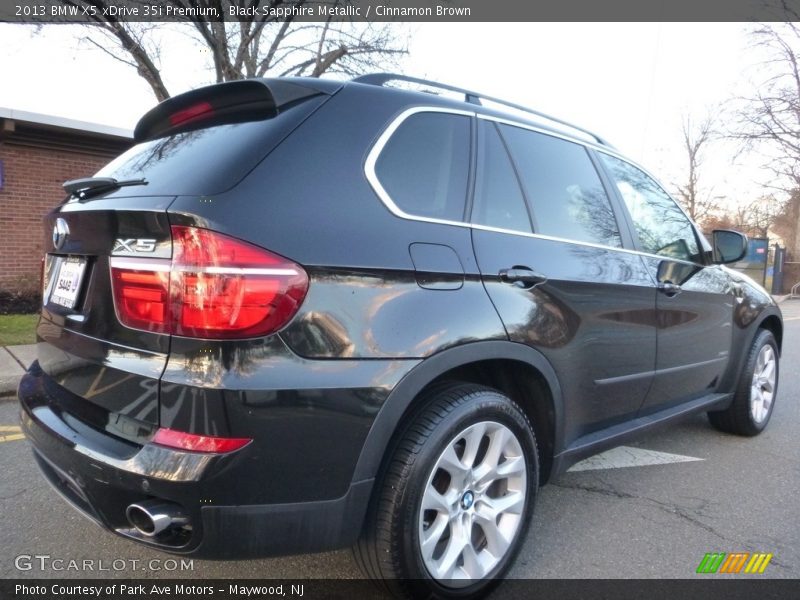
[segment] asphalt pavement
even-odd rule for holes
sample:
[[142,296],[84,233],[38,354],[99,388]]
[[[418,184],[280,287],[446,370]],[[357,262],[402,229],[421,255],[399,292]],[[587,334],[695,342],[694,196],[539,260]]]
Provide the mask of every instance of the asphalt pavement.
[[[800,444],[796,441],[800,425],[800,300],[781,304],[785,319],[785,335],[778,395],[770,426],[757,438],[742,438],[715,432],[702,414],[583,466],[588,469],[566,473],[541,489],[527,539],[510,576],[520,578],[692,578],[706,552],[761,552],[774,554],[763,575],[714,575],[718,577],[800,578],[800,520],[797,515],[800,495]],[[246,561],[216,562],[194,560],[190,567],[175,571],[169,556],[120,539],[90,523],[59,499],[39,474],[27,443],[19,433],[16,403],[8,398],[0,400],[0,578],[155,577],[238,578],[355,578],[361,576],[348,550],[312,555]]]

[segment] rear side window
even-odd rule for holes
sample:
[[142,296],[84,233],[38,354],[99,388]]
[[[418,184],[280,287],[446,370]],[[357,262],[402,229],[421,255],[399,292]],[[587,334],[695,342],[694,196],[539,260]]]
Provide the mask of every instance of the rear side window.
[[498,133],[494,123],[482,122],[479,137],[478,159],[479,165],[475,189],[474,204],[472,214],[472,222],[478,224],[528,233],[532,231],[529,215],[525,205],[525,200],[505,146]]
[[656,182],[637,167],[604,153],[598,153],[611,174],[630,213],[642,248],[645,252],[688,261],[700,262],[700,255],[694,230],[689,220],[673,200]]
[[375,167],[375,173],[381,185],[398,208],[409,215],[456,221],[463,221],[469,168],[470,136],[470,120],[468,116],[429,112],[413,114],[403,122],[393,134],[381,152]]
[[500,125],[501,131],[507,143],[520,175],[524,189],[532,208],[535,232],[565,239],[616,247],[622,246],[619,230],[611,204],[596,170],[584,147],[555,137],[508,125]]

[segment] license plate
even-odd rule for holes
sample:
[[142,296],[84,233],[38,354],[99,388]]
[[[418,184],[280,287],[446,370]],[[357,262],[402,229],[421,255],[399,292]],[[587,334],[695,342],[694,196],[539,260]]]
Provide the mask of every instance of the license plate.
[[54,282],[49,300],[50,303],[72,309],[76,304],[87,263],[85,259],[74,257],[68,257],[62,261],[59,268]]

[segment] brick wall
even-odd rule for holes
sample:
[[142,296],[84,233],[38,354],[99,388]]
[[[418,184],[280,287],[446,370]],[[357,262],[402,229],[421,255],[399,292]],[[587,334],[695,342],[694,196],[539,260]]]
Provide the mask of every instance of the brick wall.
[[0,146],[0,158],[3,162],[3,185],[0,191],[0,289],[18,290],[33,285],[38,286],[41,259],[43,251],[44,230],[41,221],[43,216],[59,203],[65,196],[62,186],[63,181],[94,174],[99,168],[111,160],[113,155],[101,156],[68,150],[26,146],[3,142]]

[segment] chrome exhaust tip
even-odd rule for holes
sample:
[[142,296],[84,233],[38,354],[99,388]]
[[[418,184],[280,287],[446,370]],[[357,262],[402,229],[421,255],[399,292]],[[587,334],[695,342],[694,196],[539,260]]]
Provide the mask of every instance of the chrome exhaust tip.
[[179,505],[161,500],[150,500],[142,502],[135,503],[128,506],[126,510],[126,516],[129,523],[140,533],[148,537],[154,537],[170,528],[187,525],[190,521]]

